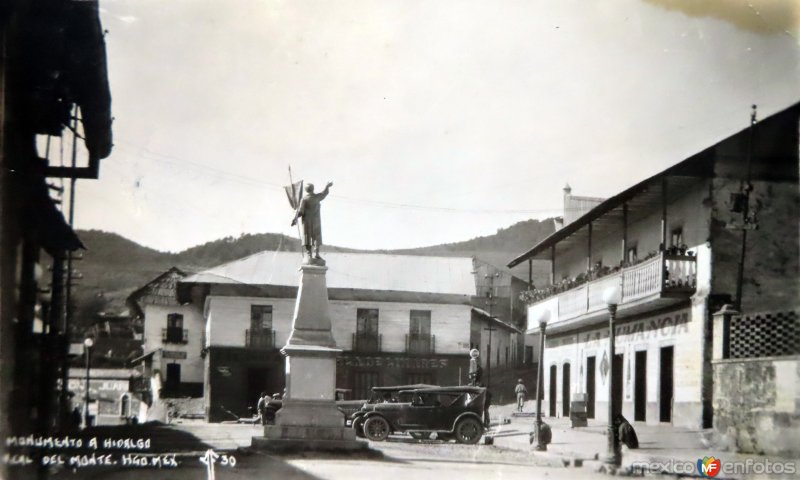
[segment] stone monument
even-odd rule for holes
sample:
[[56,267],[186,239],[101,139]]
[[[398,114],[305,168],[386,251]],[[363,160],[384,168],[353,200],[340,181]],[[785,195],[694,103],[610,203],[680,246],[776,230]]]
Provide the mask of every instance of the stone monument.
[[304,255],[300,270],[300,283],[296,301],[291,334],[281,353],[285,356],[286,390],[282,407],[276,414],[275,424],[265,426],[263,437],[253,437],[252,447],[274,450],[355,450],[368,448],[367,442],[356,440],[354,429],[346,427],[344,414],[338,409],[335,401],[336,357],[342,350],[337,348],[332,333],[326,279],[327,266],[319,254],[321,240],[320,202],[329,192],[330,182],[322,193],[315,194],[311,183],[307,187],[305,196],[292,204],[296,209],[293,225],[299,217],[303,222]]

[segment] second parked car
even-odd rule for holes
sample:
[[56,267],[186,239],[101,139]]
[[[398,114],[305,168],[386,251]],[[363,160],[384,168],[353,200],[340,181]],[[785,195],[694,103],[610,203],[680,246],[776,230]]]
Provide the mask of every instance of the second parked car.
[[407,432],[416,437],[425,437],[436,431],[438,438],[448,439],[453,438],[459,443],[476,444],[484,433],[484,412],[486,408],[486,389],[482,387],[461,386],[451,387],[422,388],[397,392],[400,401],[394,402],[389,401],[364,405],[358,417],[358,421],[363,423],[363,434],[372,441],[384,441],[390,433]]

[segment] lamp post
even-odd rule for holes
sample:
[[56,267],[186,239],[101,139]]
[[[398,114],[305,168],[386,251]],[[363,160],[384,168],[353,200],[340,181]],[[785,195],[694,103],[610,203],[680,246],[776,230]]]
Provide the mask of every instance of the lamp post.
[[543,310],[538,317],[538,321],[540,329],[540,348],[538,358],[538,368],[536,394],[537,398],[536,403],[535,437],[537,442],[534,448],[537,451],[547,451],[547,445],[542,436],[542,417],[541,413],[543,386],[543,356],[545,344],[545,338],[546,326],[550,316],[550,310]]
[[84,348],[86,360],[86,369],[85,392],[85,402],[84,417],[85,427],[90,426],[89,403],[90,397],[89,388],[90,390],[90,363],[91,349],[93,345],[93,340],[91,337],[87,337],[84,341]]
[[615,377],[614,372],[615,346],[615,320],[617,307],[621,300],[621,289],[619,285],[613,285],[604,290],[603,295],[603,301],[607,304],[609,315],[609,355],[611,366],[609,373],[608,402],[608,431],[607,435],[608,445],[608,453],[605,462],[610,465],[618,466],[621,462],[621,457],[620,444],[614,418],[615,413],[614,408],[614,392],[616,388],[616,383],[621,380]]

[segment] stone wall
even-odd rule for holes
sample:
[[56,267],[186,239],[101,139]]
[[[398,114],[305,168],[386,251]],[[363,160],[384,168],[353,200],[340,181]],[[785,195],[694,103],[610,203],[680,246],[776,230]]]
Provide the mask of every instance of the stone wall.
[[714,428],[721,436],[723,444],[738,452],[785,456],[793,458],[800,456],[800,356],[752,359],[716,360],[713,365],[714,387]]

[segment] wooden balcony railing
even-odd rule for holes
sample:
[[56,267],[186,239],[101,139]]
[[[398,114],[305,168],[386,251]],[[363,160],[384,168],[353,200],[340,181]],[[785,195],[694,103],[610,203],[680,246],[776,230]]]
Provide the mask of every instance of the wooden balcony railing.
[[270,349],[275,348],[275,331],[270,329],[268,330],[255,330],[247,329],[245,337],[245,345],[247,348],[260,349]]
[[381,348],[382,336],[379,334],[366,334],[354,333],[352,339],[353,351],[360,352],[380,352]]
[[406,334],[406,352],[411,353],[426,354],[435,353],[435,336],[428,334]]
[[696,290],[697,276],[696,256],[666,254],[662,252],[654,257],[637,264],[588,282],[565,291],[555,292],[549,296],[540,297],[529,305],[529,318],[535,318],[540,310],[550,310],[552,318],[551,322],[563,321],[607,310],[607,306],[603,300],[603,293],[609,286],[621,284],[622,292],[621,306],[649,298],[653,298],[690,296]]

